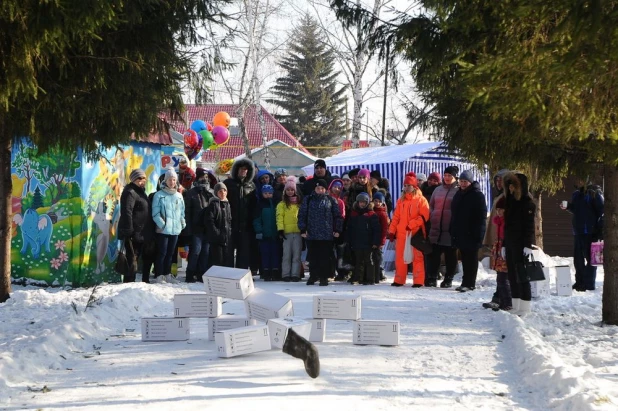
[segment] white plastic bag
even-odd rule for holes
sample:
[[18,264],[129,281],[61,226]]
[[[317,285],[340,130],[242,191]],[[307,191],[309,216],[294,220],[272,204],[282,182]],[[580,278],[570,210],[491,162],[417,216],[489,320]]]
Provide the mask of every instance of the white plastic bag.
[[408,232],[405,239],[404,252],[403,259],[405,264],[409,264],[413,262],[414,257],[413,252],[413,248],[411,244],[411,232]]

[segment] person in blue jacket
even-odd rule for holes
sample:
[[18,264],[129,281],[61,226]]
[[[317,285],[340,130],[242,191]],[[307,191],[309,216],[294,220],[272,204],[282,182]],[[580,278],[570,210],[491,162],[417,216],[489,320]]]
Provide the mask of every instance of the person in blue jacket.
[[171,271],[172,260],[176,250],[176,246],[180,232],[185,228],[185,206],[183,197],[178,191],[178,177],[174,169],[171,168],[166,171],[164,180],[161,189],[155,193],[152,203],[152,217],[155,224],[155,239],[157,247],[157,254],[155,262],[155,281],[160,283],[164,282],[177,283],[178,281],[172,276]]
[[574,239],[574,250],[575,282],[572,289],[582,292],[595,289],[596,275],[596,266],[591,266],[591,243],[602,238],[602,225],[604,213],[604,198],[601,190],[599,186],[593,184],[585,185],[582,183],[580,186],[573,194],[571,200],[566,207],[561,206],[562,209],[572,213],[572,224]]
[[259,242],[259,246],[261,257],[261,268],[260,266],[261,278],[265,281],[271,281],[281,279],[280,271],[281,257],[276,220],[276,205],[273,199],[274,190],[271,185],[266,184],[261,187],[262,197],[258,203],[253,221],[253,226],[256,234],[256,238]]

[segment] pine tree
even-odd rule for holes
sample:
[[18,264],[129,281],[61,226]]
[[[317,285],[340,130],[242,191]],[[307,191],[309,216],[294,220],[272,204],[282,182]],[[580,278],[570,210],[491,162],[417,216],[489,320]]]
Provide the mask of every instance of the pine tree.
[[306,146],[329,146],[333,139],[342,136],[345,132],[345,114],[346,90],[345,86],[340,87],[337,78],[341,72],[335,71],[334,64],[335,59],[334,51],[327,46],[316,22],[310,15],[304,15],[300,25],[293,32],[288,54],[278,65],[288,73],[283,77],[278,78],[272,90],[277,99],[268,100],[284,109],[287,113],[276,117],[284,126]]
[[37,186],[34,192],[33,201],[31,207],[31,208],[35,210],[44,206],[43,199],[43,195],[42,197],[41,191],[38,185]]

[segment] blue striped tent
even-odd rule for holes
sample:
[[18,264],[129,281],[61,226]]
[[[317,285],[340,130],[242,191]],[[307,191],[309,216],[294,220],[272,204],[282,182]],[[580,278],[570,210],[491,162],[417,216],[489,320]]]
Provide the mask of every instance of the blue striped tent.
[[[351,149],[325,159],[329,171],[333,174],[342,175],[347,171],[354,168],[366,168],[370,170],[379,170],[383,178],[387,178],[390,182],[391,188],[391,193],[394,203],[398,199],[402,190],[402,184],[405,174],[411,171],[427,175],[437,170],[441,175],[446,167],[454,165],[458,167],[460,171],[472,170],[475,180],[479,182],[482,191],[485,195],[488,209],[491,205],[491,176],[486,168],[479,169],[473,164],[440,146],[438,142],[415,144]],[[308,165],[302,169],[308,175],[313,175],[313,165]]]

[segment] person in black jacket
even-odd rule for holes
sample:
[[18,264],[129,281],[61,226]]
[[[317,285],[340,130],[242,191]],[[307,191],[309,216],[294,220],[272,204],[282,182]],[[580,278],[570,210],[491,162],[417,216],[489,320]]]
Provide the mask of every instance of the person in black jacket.
[[359,282],[364,285],[372,285],[379,282],[379,275],[376,279],[375,272],[374,262],[372,258],[372,251],[380,246],[382,230],[380,224],[377,214],[373,210],[374,204],[370,202],[368,193],[360,193],[357,197],[350,216],[348,222],[346,234],[347,240],[354,255],[354,272],[351,283],[355,283]]
[[120,201],[120,207],[121,213],[118,225],[118,239],[124,240],[127,260],[129,263],[129,273],[124,276],[123,282],[126,283],[136,281],[135,265],[131,263],[137,260],[140,256],[145,239],[144,232],[151,214],[148,198],[145,192],[146,176],[145,172],[139,168],[130,173],[130,183],[123,190]]
[[313,178],[306,180],[303,184],[301,190],[302,194],[306,197],[313,194],[318,180],[322,180],[326,182],[327,186],[331,184],[332,179],[331,173],[327,169],[325,161],[322,159],[317,159],[314,164],[314,173]]
[[206,233],[206,237],[209,245],[209,265],[233,267],[234,265],[233,247],[231,247],[232,235],[232,217],[231,208],[227,198],[227,189],[224,183],[217,183],[214,188],[214,192],[215,196],[210,199],[208,206],[204,214],[204,224]]
[[[249,268],[252,247],[258,248],[254,241],[255,235],[252,223],[254,211],[257,203],[256,188],[254,183],[255,169],[253,162],[243,158],[234,162],[232,167],[231,176],[223,182],[227,189],[227,196],[232,214],[232,238],[228,246],[236,251],[235,256],[236,260],[233,266],[237,268]],[[252,274],[257,275],[257,269]]]
[[532,253],[532,246],[535,242],[535,227],[534,220],[536,207],[529,194],[527,177],[522,173],[508,172],[503,177],[506,197],[505,220],[505,231],[502,254],[506,261],[512,296],[512,314],[523,315],[530,313],[531,291],[530,282],[522,282],[517,275],[517,265],[523,263],[525,258]]
[[459,188],[452,200],[451,211],[450,235],[453,246],[457,248],[461,254],[463,273],[461,286],[456,288],[457,291],[464,292],[475,289],[478,266],[478,250],[481,248],[486,225],[487,209],[485,198],[480,189],[479,183],[473,179],[473,173],[469,170],[465,170],[459,175]]
[[187,222],[187,229],[188,233],[191,237],[191,242],[186,271],[186,282],[191,283],[198,281],[202,283],[202,276],[208,268],[208,244],[205,230],[203,212],[209,204],[209,200],[214,196],[210,188],[208,175],[205,169],[201,168],[197,168],[195,172],[196,178],[194,185],[185,195],[185,214]]

